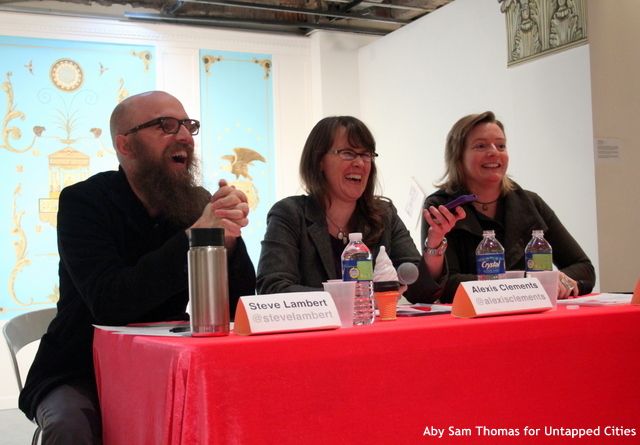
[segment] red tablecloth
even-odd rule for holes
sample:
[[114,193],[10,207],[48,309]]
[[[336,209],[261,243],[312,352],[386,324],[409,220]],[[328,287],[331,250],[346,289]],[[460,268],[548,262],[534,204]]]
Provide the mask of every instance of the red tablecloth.
[[[560,309],[546,313],[459,320],[448,315],[410,318],[349,329],[246,337],[182,338],[131,336],[96,330],[94,354],[106,444],[323,444],[527,444],[640,444],[640,307],[622,306],[604,308],[584,307],[577,310]],[[571,439],[569,428],[591,428],[594,435]],[[445,430],[442,439],[424,433],[433,427]]]

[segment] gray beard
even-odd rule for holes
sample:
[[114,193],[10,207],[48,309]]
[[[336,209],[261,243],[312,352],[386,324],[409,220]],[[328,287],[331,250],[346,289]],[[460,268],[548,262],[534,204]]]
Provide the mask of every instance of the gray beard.
[[188,166],[186,170],[177,174],[169,170],[164,163],[164,160],[159,163],[147,158],[146,154],[143,149],[137,151],[140,162],[137,170],[131,178],[149,206],[158,211],[160,216],[179,227],[186,228],[192,225],[200,216],[210,197],[209,192],[196,184],[195,178],[198,171],[197,161],[192,157],[187,160]]

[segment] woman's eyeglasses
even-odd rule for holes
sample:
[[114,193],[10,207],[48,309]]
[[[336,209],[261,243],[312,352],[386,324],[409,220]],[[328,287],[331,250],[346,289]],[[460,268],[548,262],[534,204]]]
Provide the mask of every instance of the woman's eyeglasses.
[[200,127],[200,121],[193,119],[179,119],[172,117],[159,117],[130,129],[124,133],[124,136],[137,132],[142,129],[151,127],[158,125],[165,134],[177,134],[180,129],[180,125],[184,126],[191,135],[197,135]]
[[374,152],[366,152],[358,153],[353,150],[349,149],[334,149],[329,151],[329,153],[337,155],[343,160],[352,161],[359,157],[365,162],[371,163],[378,155],[378,154]]

